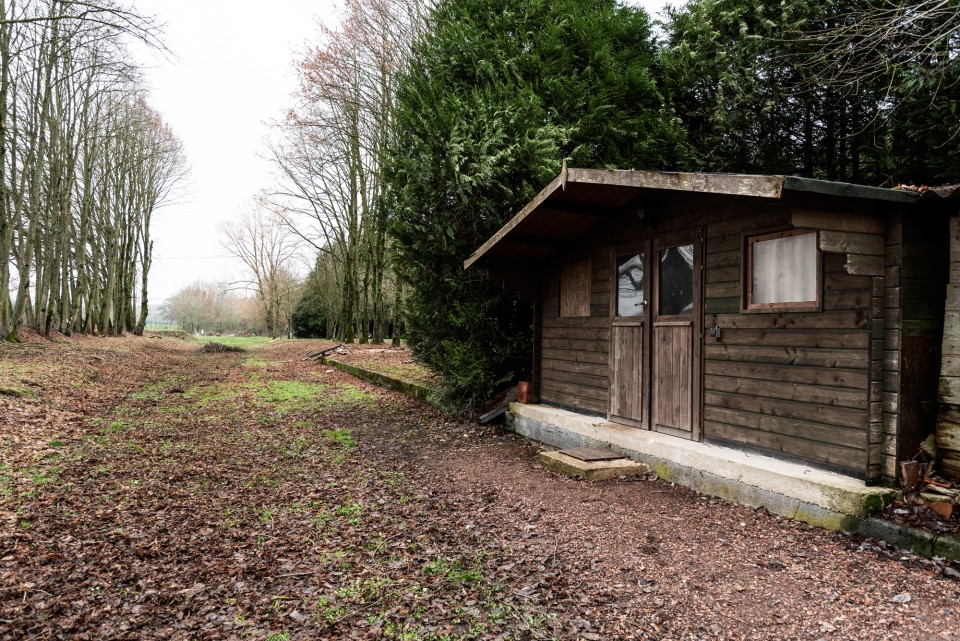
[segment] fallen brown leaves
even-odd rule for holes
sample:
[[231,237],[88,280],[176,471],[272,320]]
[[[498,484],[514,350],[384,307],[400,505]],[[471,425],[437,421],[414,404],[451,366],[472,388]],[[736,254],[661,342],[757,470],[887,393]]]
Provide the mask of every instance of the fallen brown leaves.
[[640,639],[749,638],[958,639],[960,586],[920,559],[896,557],[852,537],[826,532],[657,482],[616,482],[590,486],[551,475],[536,465],[534,447],[493,427],[446,423],[430,409],[302,358],[304,343],[281,342],[244,353],[204,353],[188,340],[81,339],[1,352],[0,387],[19,391],[0,395],[0,639],[362,639]]

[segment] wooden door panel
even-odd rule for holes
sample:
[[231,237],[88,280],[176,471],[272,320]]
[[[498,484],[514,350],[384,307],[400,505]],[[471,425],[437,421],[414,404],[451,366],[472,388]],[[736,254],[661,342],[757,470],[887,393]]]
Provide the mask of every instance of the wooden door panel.
[[667,322],[654,324],[654,352],[653,357],[654,403],[655,428],[688,432],[693,432],[692,402],[693,366],[693,322]]
[[700,437],[699,420],[700,386],[699,344],[702,319],[701,237],[696,231],[689,231],[655,239],[652,254],[656,263],[651,269],[653,284],[652,290],[651,357],[650,385],[652,389],[651,398],[650,421],[653,430],[696,440]]
[[610,403],[610,415],[614,417],[642,423],[645,419],[643,397],[643,325],[612,326],[611,342],[612,364],[612,379]]

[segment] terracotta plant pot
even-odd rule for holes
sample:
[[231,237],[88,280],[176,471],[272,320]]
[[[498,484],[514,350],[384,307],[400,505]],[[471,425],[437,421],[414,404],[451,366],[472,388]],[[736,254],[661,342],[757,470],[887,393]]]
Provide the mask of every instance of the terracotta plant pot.
[[530,382],[526,381],[520,381],[518,384],[518,402],[521,403],[528,404],[532,402],[532,394],[530,388]]

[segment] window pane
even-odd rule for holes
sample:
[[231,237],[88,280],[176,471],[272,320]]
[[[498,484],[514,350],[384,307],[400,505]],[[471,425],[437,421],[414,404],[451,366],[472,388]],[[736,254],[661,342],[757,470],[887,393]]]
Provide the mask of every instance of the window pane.
[[767,304],[804,302],[817,303],[817,246],[815,232],[754,242],[751,246],[753,254],[752,259],[753,270],[752,295],[752,304]]
[[659,316],[685,315],[691,315],[693,306],[693,263],[694,247],[692,244],[663,249],[660,253]]
[[621,256],[617,258],[618,276],[617,307],[617,316],[632,317],[643,316],[644,310],[644,253],[640,252],[631,255]]

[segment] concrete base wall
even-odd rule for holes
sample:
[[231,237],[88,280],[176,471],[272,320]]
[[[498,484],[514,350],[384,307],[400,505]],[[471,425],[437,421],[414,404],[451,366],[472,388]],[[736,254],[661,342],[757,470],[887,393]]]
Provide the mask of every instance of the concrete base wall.
[[523,436],[559,449],[582,447],[605,447],[645,463],[663,479],[683,485],[702,493],[753,507],[763,507],[771,512],[830,529],[852,531],[857,529],[860,519],[881,509],[894,499],[896,492],[888,488],[866,487],[862,481],[830,472],[728,448],[694,442],[611,423],[604,420],[546,406],[513,404],[507,418],[507,428]]

